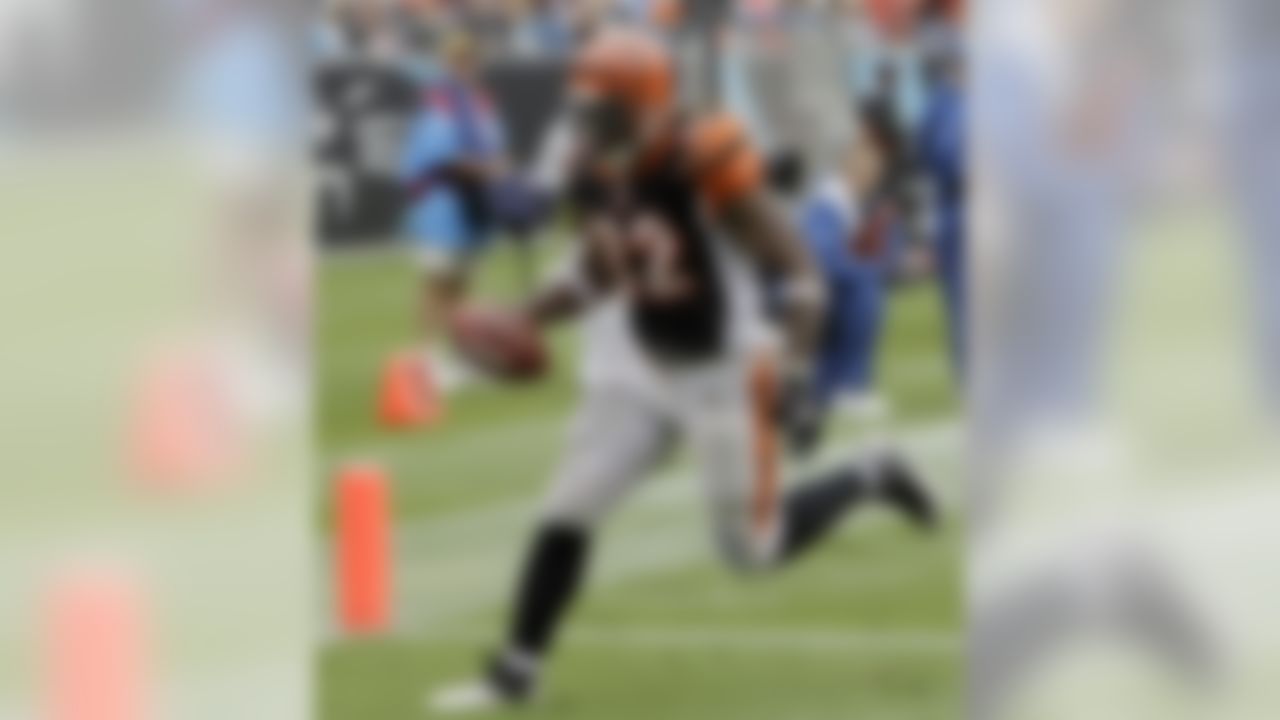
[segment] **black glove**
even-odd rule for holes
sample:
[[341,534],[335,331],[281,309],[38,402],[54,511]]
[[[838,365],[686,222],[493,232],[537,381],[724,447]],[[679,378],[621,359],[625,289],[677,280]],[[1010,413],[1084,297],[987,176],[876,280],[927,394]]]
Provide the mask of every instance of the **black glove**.
[[778,390],[777,418],[788,448],[793,456],[804,457],[809,455],[819,446],[825,430],[827,412],[814,387],[811,373],[806,370],[794,369],[785,374]]
[[508,178],[493,184],[490,188],[489,205],[497,226],[516,237],[525,238],[530,237],[546,220],[551,215],[552,205],[551,198],[518,179]]

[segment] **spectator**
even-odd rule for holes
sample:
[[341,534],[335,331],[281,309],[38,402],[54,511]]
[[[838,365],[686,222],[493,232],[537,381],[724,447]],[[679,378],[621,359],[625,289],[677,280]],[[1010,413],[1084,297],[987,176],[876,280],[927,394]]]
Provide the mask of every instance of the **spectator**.
[[931,63],[929,99],[917,142],[919,162],[927,182],[932,211],[931,234],[947,315],[952,364],[958,376],[962,376],[964,369],[964,339],[966,335],[965,240],[966,115],[964,97],[964,75],[958,40],[955,45],[936,47]]
[[883,192],[887,169],[885,151],[879,137],[864,129],[856,135],[840,170],[821,180],[804,200],[800,212],[800,226],[804,238],[821,267],[826,284],[828,311],[822,346],[815,371],[815,386],[820,407],[839,409],[869,420],[886,411],[883,399],[874,391],[874,367],[884,315],[888,246],[892,212]]
[[[506,131],[480,82],[478,49],[471,39],[457,34],[445,41],[441,55],[445,66],[442,78],[427,91],[424,104],[408,133],[401,170],[409,197],[406,220],[408,233],[414,243],[423,274],[422,322],[429,342],[433,340],[444,320],[467,294],[470,265],[494,232],[489,206],[490,190],[502,171]],[[446,354],[433,349],[428,355],[432,376],[446,388],[458,385],[464,378],[460,365]]]
[[516,48],[527,55],[561,58],[566,57],[574,50],[575,42],[571,18],[565,3],[554,0],[530,0],[522,4],[525,13],[517,29]]

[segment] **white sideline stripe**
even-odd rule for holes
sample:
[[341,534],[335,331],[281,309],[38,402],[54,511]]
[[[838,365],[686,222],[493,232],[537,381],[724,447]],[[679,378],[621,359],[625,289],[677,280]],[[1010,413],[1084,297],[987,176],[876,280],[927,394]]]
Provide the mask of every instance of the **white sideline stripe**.
[[[722,628],[644,627],[611,628],[585,626],[568,629],[563,640],[568,645],[635,651],[674,651],[836,653],[868,653],[953,654],[963,649],[963,638],[959,632],[943,629],[867,630],[846,628]],[[473,629],[431,631],[414,641],[472,645],[492,641],[492,630]]]
[[[539,496],[532,500],[524,498],[492,505],[480,509],[453,514],[440,518],[430,518],[398,523],[395,533],[397,546],[403,549],[449,547],[460,537],[472,538],[505,535],[508,530],[529,526],[536,516]],[[629,516],[689,506],[692,512],[701,512],[701,497],[694,468],[682,465],[647,480],[624,505],[622,512]],[[922,426],[895,436],[907,451],[927,461],[932,460],[952,447],[959,454],[960,425],[948,422]],[[816,461],[817,465],[829,464],[850,456],[849,444],[843,444],[833,450],[827,451]],[[935,479],[932,487],[946,506],[951,506],[957,490],[954,486],[939,485]],[[467,541],[458,546],[472,546]]]
[[[527,498],[503,502],[438,518],[426,518],[397,524],[397,538],[412,544],[426,537],[437,537],[450,531],[474,531],[482,524],[486,529],[511,527],[511,523],[527,523],[535,516],[538,495],[533,501]],[[695,469],[683,464],[671,470],[661,473],[646,481],[632,500],[624,506],[628,509],[665,507],[699,499]],[[962,426],[958,423],[948,421],[919,426],[890,436],[908,453],[929,460],[952,449],[959,457]],[[829,464],[848,457],[855,444],[841,442],[836,448],[824,451],[815,464]],[[931,487],[946,502],[954,498],[960,488],[936,483],[935,479]],[[523,439],[523,422],[519,431],[512,434]],[[529,423],[534,426],[546,423]]]
[[[523,498],[472,511],[399,523],[395,531],[398,627],[403,630],[431,632],[474,613],[489,610],[508,601],[513,565],[521,550],[510,542],[513,534],[531,525],[536,511],[536,499]],[[701,561],[715,562],[706,526],[697,522],[704,511],[693,468],[682,466],[651,479],[624,507],[615,524],[625,526],[638,520],[643,532],[614,535],[592,583],[596,590],[612,587],[652,574],[671,570]],[[927,470],[940,455],[960,452],[961,425],[943,421],[893,433],[892,437],[901,448],[921,459]],[[821,456],[818,465],[849,456],[851,445],[843,442]],[[937,485],[933,485],[946,506],[958,488]],[[327,575],[330,555],[327,548],[320,554]],[[333,610],[325,610],[321,616],[334,618]],[[465,553],[450,552],[456,548],[465,548]],[[337,630],[329,623],[330,634]]]
[[397,237],[382,238],[362,240],[350,245],[338,245],[321,248],[320,259],[324,261],[343,262],[357,260],[382,259],[399,255],[408,258],[409,254],[406,241]]
[[[533,437],[539,442],[545,442],[548,435],[559,446],[567,425],[561,421],[549,422],[544,417],[533,417],[505,423],[488,428],[483,433],[476,433],[452,440],[449,445],[437,449],[441,452],[446,452],[451,456],[473,453],[498,453],[530,441]],[[399,456],[420,454],[422,450],[417,446],[405,444],[402,438],[380,436],[361,443],[359,452],[330,452],[325,454],[325,460],[330,465],[336,465],[353,456],[373,458],[388,462]]]

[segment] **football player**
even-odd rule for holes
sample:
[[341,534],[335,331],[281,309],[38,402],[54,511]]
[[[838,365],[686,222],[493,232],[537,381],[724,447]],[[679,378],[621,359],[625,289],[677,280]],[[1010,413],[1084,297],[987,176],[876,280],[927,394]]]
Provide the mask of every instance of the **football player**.
[[[409,128],[401,160],[401,173],[407,196],[405,224],[422,271],[421,323],[430,346],[447,318],[468,294],[471,268],[497,230],[490,201],[492,190],[504,172],[505,134],[503,124],[479,79],[478,50],[471,39],[457,34],[449,38],[443,53],[446,67],[441,77],[433,81],[424,95],[424,104]],[[442,348],[431,347],[424,358],[426,373],[448,391],[466,383],[470,373]]]
[[[885,191],[887,153],[871,133],[863,129],[856,133],[840,169],[818,182],[800,206],[799,224],[804,239],[821,269],[826,287],[829,310],[824,326],[821,350],[816,360],[813,390],[823,411],[838,410],[862,420],[875,420],[887,413],[887,406],[875,387],[875,364],[885,313],[891,225],[894,219],[892,200]],[[820,439],[815,435],[797,439],[802,452]]]
[[[887,453],[848,462],[784,491],[779,464],[779,428],[805,419],[812,361],[824,315],[824,286],[811,258],[764,190],[761,160],[732,116],[688,114],[676,106],[674,63],[660,42],[638,31],[609,28],[591,38],[574,61],[570,99],[571,127],[549,145],[560,148],[561,186],[575,213],[580,241],[575,256],[518,312],[529,325],[542,327],[586,313],[583,395],[563,459],[548,493],[518,583],[508,636],[477,682],[444,689],[431,699],[436,711],[464,711],[523,701],[533,694],[559,628],[586,575],[595,527],[684,440],[700,465],[714,538],[729,566],[742,571],[764,571],[795,560],[825,536],[850,509],[866,501],[884,501],[924,527],[934,522],[933,502],[903,460]],[[784,306],[781,341],[771,343],[757,277],[780,277]]]

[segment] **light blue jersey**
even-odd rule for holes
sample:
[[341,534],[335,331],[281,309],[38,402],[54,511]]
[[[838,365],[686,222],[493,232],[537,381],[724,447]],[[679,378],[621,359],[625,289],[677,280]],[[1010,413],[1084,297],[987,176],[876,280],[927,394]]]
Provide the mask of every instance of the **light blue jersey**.
[[481,92],[454,82],[442,81],[428,91],[422,107],[409,128],[401,160],[400,175],[409,195],[405,217],[406,231],[418,248],[444,259],[458,260],[478,252],[491,233],[484,209],[487,191],[484,187],[464,187],[449,172],[457,163],[495,160],[504,153],[505,133],[491,103]]

